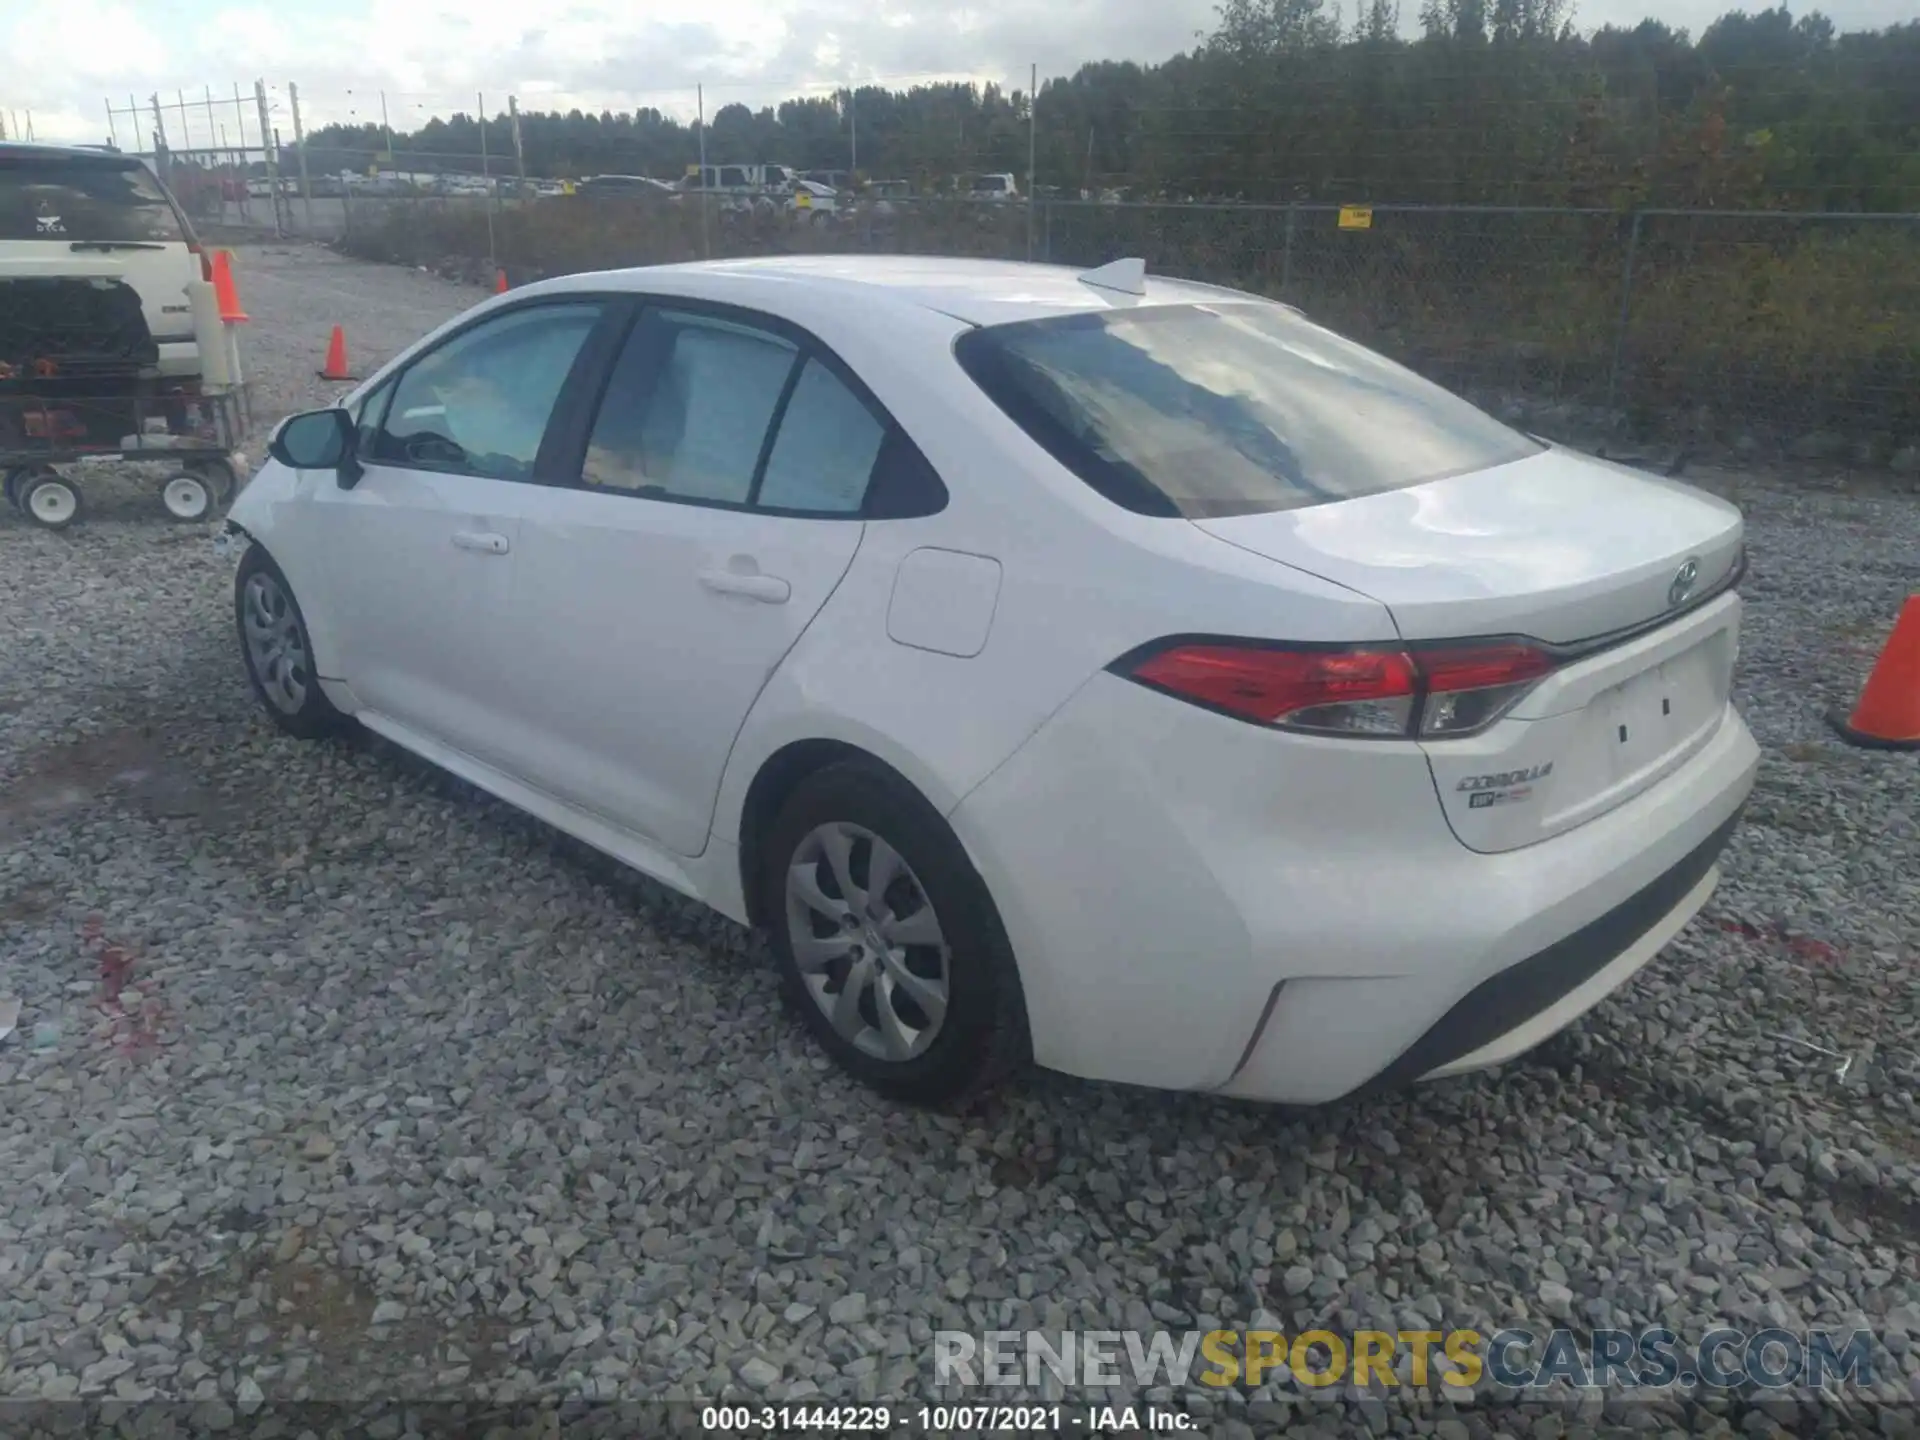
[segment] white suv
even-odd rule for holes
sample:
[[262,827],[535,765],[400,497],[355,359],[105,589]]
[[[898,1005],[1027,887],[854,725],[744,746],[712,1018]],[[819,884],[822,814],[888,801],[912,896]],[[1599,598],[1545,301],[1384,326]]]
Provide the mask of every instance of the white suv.
[[[22,334],[13,338],[30,344],[41,311],[62,326],[71,326],[76,290],[39,282],[110,281],[124,285],[137,299],[144,335],[128,303],[124,317],[102,303],[102,322],[84,343],[91,357],[138,366],[143,373],[171,379],[198,378],[201,366],[186,285],[211,276],[196,239],[177,203],[141,159],[109,150],[0,143],[0,285],[14,294],[0,310]],[[110,295],[110,286],[91,288]]]

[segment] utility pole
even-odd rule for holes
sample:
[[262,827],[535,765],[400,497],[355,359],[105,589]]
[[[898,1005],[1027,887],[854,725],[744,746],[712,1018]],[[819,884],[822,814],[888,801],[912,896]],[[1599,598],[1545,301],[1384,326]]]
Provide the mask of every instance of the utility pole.
[[383,89],[379,93],[381,108],[382,126],[388,162],[395,165],[392,134],[388,118],[386,97]]
[[292,124],[296,140],[298,169],[308,238],[313,239],[316,234],[309,173],[297,84],[290,81],[288,85]]
[[527,179],[522,132],[517,104],[517,97],[508,95],[508,110],[520,197],[523,203],[527,197]]
[[156,170],[164,183],[167,173],[166,151],[169,149],[159,99],[156,91],[150,96],[151,108],[155,126]]
[[480,142],[483,188],[483,201],[487,223],[489,258],[489,269],[498,270],[494,217],[494,198],[492,190],[486,131],[487,116],[483,92],[477,92],[476,98],[480,129]]
[[850,180],[857,178],[858,164],[857,131],[857,84],[850,85],[848,94],[849,102],[848,107],[850,134],[850,165],[849,170]]
[[[104,101],[109,123],[109,133],[110,143],[115,150],[119,149],[115,119],[115,114],[110,100]],[[4,138],[4,133],[0,131],[0,138]]]
[[1037,63],[1030,67],[1029,110],[1029,166],[1027,174],[1027,261],[1032,262],[1034,249],[1035,188],[1035,165],[1037,118]]
[[265,167],[273,209],[276,236],[284,239],[285,231],[282,219],[275,137],[270,124],[266,87],[263,80],[255,80],[255,96],[265,158]]
[[708,230],[708,196],[706,186],[707,171],[706,160],[706,129],[704,119],[704,107],[703,86],[696,85],[698,123],[699,159],[699,184],[697,188],[700,199],[701,231],[703,258],[712,258]]
[[242,193],[246,195],[245,180],[249,163],[246,158],[247,145],[245,113],[239,83],[235,81],[234,90],[234,103],[236,115],[236,135],[238,142],[238,152],[241,165]]
[[192,147],[187,107],[184,97],[184,90],[180,89],[175,92],[181,113],[180,122],[182,144],[181,149],[190,151]]

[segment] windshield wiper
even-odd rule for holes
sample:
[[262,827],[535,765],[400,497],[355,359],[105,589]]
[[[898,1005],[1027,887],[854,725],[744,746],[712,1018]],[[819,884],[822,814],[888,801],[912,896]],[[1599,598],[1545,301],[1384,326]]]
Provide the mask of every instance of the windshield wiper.
[[76,240],[71,242],[69,247],[71,251],[128,249],[141,250],[165,250],[165,245],[159,242],[100,240]]

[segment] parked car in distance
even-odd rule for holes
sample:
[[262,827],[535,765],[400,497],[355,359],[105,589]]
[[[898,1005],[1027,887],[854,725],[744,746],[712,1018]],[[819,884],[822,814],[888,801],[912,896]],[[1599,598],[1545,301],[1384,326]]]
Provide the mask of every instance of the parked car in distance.
[[786,201],[786,207],[790,212],[811,217],[830,217],[838,212],[840,200],[838,193],[827,185],[805,180],[794,181]]
[[780,195],[789,192],[797,177],[789,167],[773,164],[713,164],[690,166],[678,185],[681,190],[715,192],[738,196]]
[[[199,378],[202,364],[185,286],[212,275],[188,219],[152,170],[140,158],[96,148],[0,142],[0,282],[25,281],[42,291],[49,282],[71,281],[81,285],[116,282],[134,292],[147,334],[138,338],[142,368],[159,378]],[[0,295],[0,324],[25,314],[26,304]]]
[[617,174],[605,174],[586,177],[575,186],[575,194],[592,198],[619,198],[663,201],[678,198],[679,192],[672,184],[645,176]]
[[1018,189],[1013,174],[1003,173],[978,174],[967,177],[963,184],[963,193],[970,199],[1003,201],[1018,198]]
[[334,407],[288,418],[237,503],[236,639],[253,688],[274,724],[305,737],[355,722],[770,937],[786,999],[841,1067],[892,1095],[937,1103],[987,1084],[1024,1059],[1096,1079],[1304,1103],[1500,1063],[1528,1050],[1630,979],[1699,911],[1756,771],[1759,750],[1730,702],[1745,555],[1739,511],[1684,485],[1543,443],[1276,302],[1115,263],[1091,272],[1002,262],[862,255],[781,257],[576,274],[501,294],[419,340]]
[[890,217],[898,213],[898,202],[911,201],[914,191],[911,182],[904,180],[874,180],[863,186],[859,199],[870,207],[873,214],[880,217]]

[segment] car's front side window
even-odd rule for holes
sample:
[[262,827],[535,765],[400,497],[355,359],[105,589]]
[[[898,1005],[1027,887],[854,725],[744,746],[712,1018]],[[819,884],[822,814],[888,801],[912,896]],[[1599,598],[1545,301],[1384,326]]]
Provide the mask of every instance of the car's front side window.
[[367,458],[376,463],[510,480],[530,480],[539,448],[559,393],[584,342],[599,318],[600,306],[589,302],[534,306],[509,312],[474,325],[411,364],[400,378]]
[[378,445],[379,425],[395,383],[389,378],[349,407],[349,414],[354,424],[356,437],[356,452],[363,458],[373,456]]

